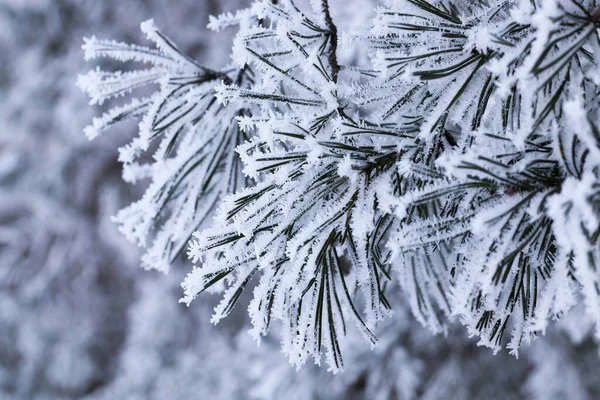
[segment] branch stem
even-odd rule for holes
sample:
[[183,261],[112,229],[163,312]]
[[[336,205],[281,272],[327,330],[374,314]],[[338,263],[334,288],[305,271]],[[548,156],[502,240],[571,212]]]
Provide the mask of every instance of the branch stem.
[[330,33],[330,49],[328,57],[332,75],[333,82],[337,83],[338,78],[338,74],[340,70],[337,58],[337,49],[338,37],[337,28],[332,19],[331,16],[328,3],[328,0],[322,0],[321,3],[324,15],[326,25]]

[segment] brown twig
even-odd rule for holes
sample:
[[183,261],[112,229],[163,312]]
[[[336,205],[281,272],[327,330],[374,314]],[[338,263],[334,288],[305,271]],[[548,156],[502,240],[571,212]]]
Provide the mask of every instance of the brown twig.
[[323,9],[326,24],[329,30],[330,34],[330,49],[328,57],[332,75],[333,82],[337,83],[340,67],[337,60],[337,47],[338,37],[337,28],[332,19],[330,13],[329,9],[328,0],[322,0],[321,4]]

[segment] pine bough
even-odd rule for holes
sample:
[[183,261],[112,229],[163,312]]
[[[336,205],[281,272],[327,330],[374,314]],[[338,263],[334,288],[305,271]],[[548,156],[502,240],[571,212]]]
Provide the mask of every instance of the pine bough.
[[351,26],[343,32],[334,21],[336,3],[262,0],[243,10],[211,19],[209,27],[215,30],[237,25],[231,65],[217,71],[205,68],[186,56],[149,21],[141,25],[156,49],[91,38],[84,45],[86,59],[105,57],[148,64],[149,68],[125,72],[92,71],[78,81],[96,104],[149,84],[159,87],[151,95],[112,109],[85,129],[91,139],[125,118],[139,118],[139,136],[119,151],[126,181],[151,180],[144,196],[114,217],[127,237],[147,249],[142,266],[165,271],[189,240],[188,255],[196,265],[183,283],[185,304],[207,289],[224,292],[211,321],[224,319],[249,285],[254,294],[248,308],[256,338],[267,334],[273,320],[281,321],[283,350],[297,367],[312,356],[318,364],[323,353],[333,372],[343,367],[341,350],[346,329],[355,324],[368,342],[375,346],[374,325],[392,312],[388,294],[397,280],[417,320],[435,332],[443,332],[456,316],[482,344],[497,351],[505,345],[516,355],[520,346],[544,332],[550,320],[560,318],[581,301],[600,338],[600,121],[598,110],[600,5],[594,0],[463,0],[447,1],[397,0],[377,9],[370,31]]

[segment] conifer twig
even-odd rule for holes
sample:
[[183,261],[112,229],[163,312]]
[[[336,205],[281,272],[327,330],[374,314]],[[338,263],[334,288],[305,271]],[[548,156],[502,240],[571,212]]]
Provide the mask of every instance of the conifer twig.
[[337,83],[340,67],[337,60],[337,40],[338,42],[337,28],[332,19],[330,13],[329,9],[328,0],[322,0],[322,6],[324,14],[326,24],[330,32],[330,50],[328,58],[332,73],[332,78],[333,82]]

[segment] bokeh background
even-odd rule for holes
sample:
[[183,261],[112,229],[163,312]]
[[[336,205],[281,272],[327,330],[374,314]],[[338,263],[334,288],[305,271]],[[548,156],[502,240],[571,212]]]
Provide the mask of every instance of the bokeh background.
[[[558,325],[515,358],[505,352],[494,355],[487,349],[478,347],[459,325],[445,336],[432,336],[409,315],[398,288],[390,288],[396,314],[379,327],[380,346],[371,351],[357,336],[346,353],[346,372],[334,376],[321,367],[309,365],[298,371],[287,364],[274,333],[258,347],[248,336],[245,310],[240,306],[225,322],[215,327],[208,322],[216,299],[206,296],[188,308],[178,303],[181,292],[179,284],[190,267],[182,258],[168,276],[139,269],[139,251],[121,237],[109,219],[122,207],[139,197],[144,181],[137,187],[122,183],[116,148],[128,142],[136,130],[135,123],[121,125],[90,143],[82,130],[101,109],[91,107],[75,84],[77,77],[96,65],[84,62],[81,47],[84,35],[149,45],[139,30],[139,23],[150,18],[189,55],[212,67],[227,63],[232,32],[216,33],[206,31],[208,16],[246,6],[247,0],[0,0],[0,399],[382,399],[600,399],[600,365],[597,346],[581,326],[576,314]],[[346,13],[364,12],[368,0],[340,2],[338,19]]]

